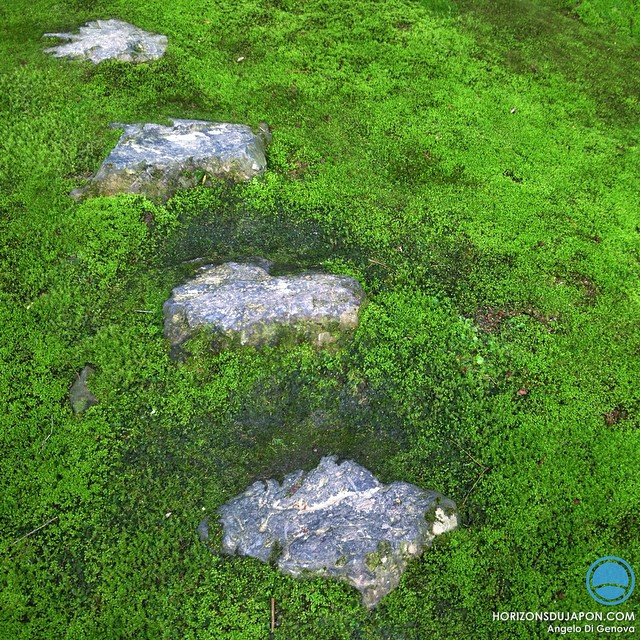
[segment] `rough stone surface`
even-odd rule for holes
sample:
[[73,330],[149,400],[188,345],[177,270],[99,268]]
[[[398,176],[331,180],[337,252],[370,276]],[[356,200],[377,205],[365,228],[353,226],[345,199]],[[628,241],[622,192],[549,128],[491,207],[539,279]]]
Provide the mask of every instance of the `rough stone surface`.
[[273,561],[275,553],[281,551],[276,564],[283,573],[294,575],[328,576],[341,579],[358,588],[367,607],[374,607],[381,598],[397,586],[409,558],[420,555],[425,547],[430,546],[434,537],[457,527],[456,505],[437,492],[423,490],[416,486],[401,481],[384,486],[367,470],[349,460],[337,465],[336,456],[324,457],[315,469],[307,474],[297,471],[285,477],[282,485],[274,480],[256,482],[242,494],[220,507],[219,512],[224,530],[223,545],[225,551]]
[[141,193],[155,200],[165,200],[173,195],[178,188],[188,188],[207,180],[207,175],[239,181],[245,181],[262,174],[266,169],[265,145],[269,138],[267,126],[261,125],[261,133],[257,135],[246,125],[190,120],[173,119],[171,127],[152,123],[142,124],[112,125],[125,128],[123,134],[88,186],[71,194],[77,200],[93,195],[113,195],[119,193]]
[[277,342],[283,331],[289,330],[321,346],[335,340],[333,332],[353,328],[357,325],[359,308],[363,300],[363,292],[357,281],[351,277],[319,273],[305,273],[300,275],[273,277],[268,272],[268,262],[264,261],[262,265],[229,263],[218,266],[203,266],[194,279],[174,289],[171,297],[164,305],[165,335],[173,345],[179,344],[192,335],[200,327],[208,327],[218,335],[239,338],[241,344],[258,345]]
[[50,53],[57,57],[66,57],[91,60],[95,64],[110,59],[136,63],[148,61],[159,58],[163,55],[167,46],[167,40],[166,36],[147,32],[123,21],[113,19],[91,22],[79,28],[79,34],[61,33],[46,33],[44,37],[54,37],[71,41],[64,44],[45,49],[45,53]]
[[88,378],[94,373],[94,369],[90,365],[86,365],[78,375],[69,392],[69,399],[74,413],[78,414],[83,412],[90,407],[98,404],[98,399],[92,394],[87,385]]

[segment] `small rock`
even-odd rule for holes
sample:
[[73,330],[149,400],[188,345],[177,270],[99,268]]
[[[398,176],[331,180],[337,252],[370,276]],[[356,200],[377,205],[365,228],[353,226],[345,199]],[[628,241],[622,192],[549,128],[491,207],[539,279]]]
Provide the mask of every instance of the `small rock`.
[[204,518],[199,525],[197,529],[198,535],[200,541],[205,542],[209,540],[209,534],[208,519]]
[[297,333],[322,347],[336,340],[331,331],[350,329],[357,327],[359,309],[364,297],[360,284],[352,277],[318,273],[305,273],[300,275],[273,277],[268,272],[268,262],[264,261],[263,265],[228,263],[218,266],[205,265],[194,279],[173,290],[172,296],[163,306],[165,321],[165,335],[174,346],[189,338],[199,327],[207,327],[220,336],[239,337],[241,345],[259,345],[277,342],[284,329]]
[[274,480],[256,482],[243,493],[220,507],[219,512],[224,531],[223,546],[226,553],[237,553],[257,558],[265,562],[274,560],[275,549],[281,552],[275,563],[283,573],[295,576],[306,575],[338,578],[352,585],[361,592],[364,605],[371,608],[398,585],[409,558],[420,555],[436,536],[451,530],[457,526],[456,505],[437,492],[424,490],[402,481],[383,486],[368,470],[349,460],[337,465],[336,456],[323,457],[317,468],[308,473],[297,471],[285,477],[282,485]]
[[92,394],[87,385],[88,378],[94,373],[94,369],[90,365],[86,365],[81,371],[72,386],[69,393],[69,399],[74,413],[79,414],[83,412],[90,407],[99,404],[98,399]]
[[159,58],[164,54],[168,42],[166,36],[147,32],[123,21],[112,19],[90,22],[79,28],[79,34],[61,33],[45,33],[44,37],[54,37],[71,41],[67,43],[45,49],[45,53],[50,53],[57,57],[66,57],[91,60],[95,64],[110,59],[136,63],[145,62]]
[[266,169],[265,147],[269,138],[263,130],[257,135],[246,125],[190,120],[173,119],[171,127],[150,123],[114,125],[125,128],[122,136],[87,187],[81,190],[75,189],[71,195],[76,200],[96,195],[113,195],[119,193],[141,193],[154,200],[161,201],[168,199],[180,188],[189,188],[201,183],[206,176],[245,181],[262,174]]

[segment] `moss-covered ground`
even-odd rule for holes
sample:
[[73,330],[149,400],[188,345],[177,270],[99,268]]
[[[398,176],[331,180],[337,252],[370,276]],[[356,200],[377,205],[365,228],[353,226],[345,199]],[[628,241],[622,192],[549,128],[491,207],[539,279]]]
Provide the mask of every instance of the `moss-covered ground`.
[[[640,572],[640,150],[640,11],[633,0],[494,0],[307,0],[242,0],[226,3],[201,0],[9,0],[0,6],[0,636],[8,639],[261,639],[270,637],[270,598],[275,598],[276,639],[546,638],[546,623],[493,621],[492,611],[611,611],[589,598],[584,582],[587,569],[599,556],[620,555]],[[369,613],[354,588],[327,580],[296,581],[253,559],[223,557],[197,539],[200,520],[254,481],[313,466],[328,452],[358,461],[384,481],[402,480],[440,491],[459,503],[461,526],[409,566],[399,587]],[[341,349],[321,353],[305,345],[212,351],[205,336],[190,341],[187,358],[172,359],[162,333],[162,303],[199,262],[259,255],[273,260],[284,270],[315,268],[358,276],[369,298],[356,334]],[[165,121],[173,117],[272,125],[267,175],[244,185],[211,184],[178,194],[164,206],[133,196],[98,198],[77,205],[66,195],[95,171],[119,137],[111,122]],[[169,37],[167,55],[150,64],[72,62],[44,55],[42,33],[75,30],[86,21],[114,16]],[[101,403],[76,417],[68,402],[69,387],[86,362],[97,370],[89,385]],[[615,611],[636,612],[639,590]]]

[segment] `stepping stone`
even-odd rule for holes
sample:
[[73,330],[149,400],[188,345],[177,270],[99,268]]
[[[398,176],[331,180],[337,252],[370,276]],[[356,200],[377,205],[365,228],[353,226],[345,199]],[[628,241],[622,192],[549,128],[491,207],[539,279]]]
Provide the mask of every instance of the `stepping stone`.
[[285,332],[321,346],[336,341],[335,332],[356,328],[358,320],[358,314],[364,295],[358,282],[352,277],[318,273],[273,277],[267,271],[271,263],[265,261],[261,264],[240,264],[232,262],[217,266],[205,265],[193,279],[173,290],[171,298],[164,304],[165,335],[174,346],[192,336],[200,327],[206,327],[219,337],[237,338],[242,345],[259,345],[278,342]]
[[145,62],[159,58],[164,54],[168,42],[166,36],[147,32],[123,21],[112,19],[90,22],[80,28],[78,34],[62,33],[46,33],[43,37],[54,37],[70,41],[70,42],[45,49],[45,53],[50,53],[59,58],[65,57],[90,60],[95,64],[110,59],[136,63]]
[[246,125],[191,120],[173,119],[171,127],[152,123],[144,124],[112,125],[125,128],[123,134],[88,186],[74,191],[71,195],[77,200],[94,195],[113,195],[119,193],[141,193],[156,201],[166,200],[180,188],[189,188],[206,181],[207,175],[239,181],[246,181],[263,173],[266,169],[265,147],[270,138],[267,125],[261,125],[261,132],[257,135]]
[[360,591],[364,605],[371,608],[396,587],[409,559],[420,555],[437,536],[457,527],[457,509],[455,503],[434,491],[427,491],[402,481],[386,485],[380,483],[371,472],[351,461],[338,464],[336,455],[322,458],[317,468],[307,473],[297,471],[285,477],[281,486],[276,480],[257,481],[242,494],[220,507],[219,513],[224,532],[223,547],[227,553],[244,555],[275,563],[281,572],[290,575],[326,576],[343,580]]

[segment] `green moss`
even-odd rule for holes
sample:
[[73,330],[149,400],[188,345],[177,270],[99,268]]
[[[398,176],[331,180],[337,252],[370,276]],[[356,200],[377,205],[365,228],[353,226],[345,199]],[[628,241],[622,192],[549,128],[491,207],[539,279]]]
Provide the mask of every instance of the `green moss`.
[[378,544],[375,552],[368,553],[365,558],[365,564],[371,572],[375,572],[378,567],[385,564],[390,560],[390,556],[392,552],[392,548],[390,542],[386,540],[382,540]]
[[[493,623],[491,611],[584,610],[592,604],[583,584],[587,568],[600,555],[639,558],[638,535],[638,348],[638,102],[637,15],[632,2],[440,2],[332,3],[247,0],[230,6],[194,1],[132,3],[121,0],[46,2],[17,0],[0,8],[0,344],[1,450],[0,636],[14,638],[265,638],[270,632],[270,599],[276,599],[276,638],[531,638],[540,632],[529,624]],[[355,459],[385,481],[402,480],[440,491],[458,503],[461,526],[408,566],[399,586],[372,613],[363,609],[356,589],[330,580],[296,581],[253,559],[222,557],[197,540],[200,520],[255,481],[313,467],[328,453]],[[188,342],[189,358],[173,360],[163,335],[162,303],[199,265],[253,256],[273,259],[283,273],[315,268],[354,275],[363,283],[369,301],[353,338],[327,353],[303,344],[212,350],[206,335]],[[135,196],[102,197],[75,204],[66,194],[87,182],[120,137],[111,122],[164,122],[172,116],[272,126],[267,173],[261,178],[236,187],[195,175],[201,186],[179,192],[163,206]],[[55,59],[42,53],[44,32],[74,30],[85,21],[110,15],[169,36],[168,54],[152,64],[86,63]],[[75,417],[67,397],[76,373],[89,361],[96,367],[90,386],[101,404]]]
[[380,555],[376,552],[371,552],[366,555],[365,560],[365,564],[369,570],[369,571],[374,572],[379,565],[380,565],[381,561]]
[[283,550],[281,543],[276,539],[271,546],[271,551],[268,562],[272,567],[276,566],[281,556],[282,556]]

